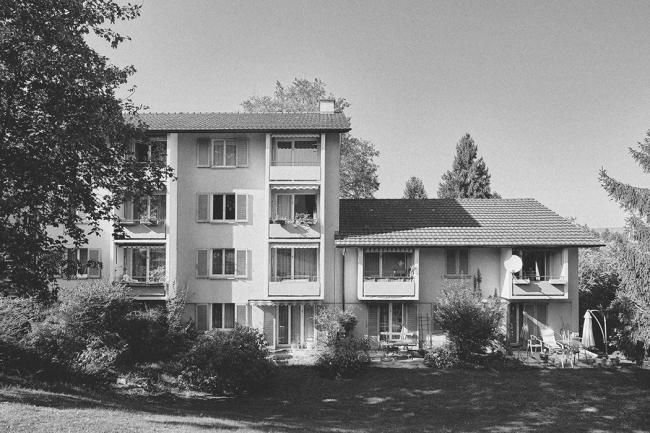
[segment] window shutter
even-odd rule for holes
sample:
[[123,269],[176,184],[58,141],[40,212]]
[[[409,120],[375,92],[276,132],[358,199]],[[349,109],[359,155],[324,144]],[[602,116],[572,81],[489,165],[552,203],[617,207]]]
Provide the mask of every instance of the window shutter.
[[208,325],[207,310],[208,306],[204,304],[196,305],[196,326],[198,330],[203,331],[208,331]]
[[243,194],[236,194],[236,207],[237,211],[236,218],[237,221],[248,221],[248,211],[247,206],[248,202],[247,195]]
[[416,333],[418,329],[417,328],[417,304],[407,304],[407,333]]
[[129,201],[125,201],[122,205],[122,218],[127,221],[132,221],[133,219],[133,214],[134,209],[133,200],[127,200]]
[[211,152],[210,145],[210,139],[205,137],[201,137],[197,139],[197,167],[210,167],[210,156]]
[[274,315],[275,307],[265,307],[263,311],[264,312],[263,329],[263,333],[269,345],[270,346],[274,346]]
[[469,250],[467,249],[460,249],[458,255],[459,253],[459,268],[458,273],[460,274],[469,275]]
[[246,304],[242,304],[240,305],[236,305],[236,322],[238,323],[242,326],[248,326],[247,315],[247,306]]
[[236,277],[246,277],[248,268],[247,263],[247,250],[236,250]]
[[197,194],[197,222],[209,222],[209,194]]
[[93,265],[89,264],[87,270],[88,278],[101,278],[101,264],[102,266],[101,257],[101,250],[97,249],[89,249],[88,253],[88,257],[89,261],[94,261]]
[[208,254],[209,250],[205,249],[197,250],[196,274],[196,278],[208,278]]
[[237,167],[248,167],[248,142],[238,142],[236,149],[236,163]]
[[367,336],[372,340],[379,343],[378,319],[378,305],[368,305],[368,322],[367,324],[368,332]]

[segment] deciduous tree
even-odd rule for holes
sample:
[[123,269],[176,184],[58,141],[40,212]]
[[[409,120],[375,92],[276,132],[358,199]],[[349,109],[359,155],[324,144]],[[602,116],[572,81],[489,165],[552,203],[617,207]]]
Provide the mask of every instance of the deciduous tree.
[[501,198],[497,193],[491,191],[490,180],[490,175],[486,165],[482,157],[478,158],[477,146],[469,134],[465,134],[458,142],[456,146],[456,154],[454,160],[452,169],[442,175],[442,181],[439,186],[438,195],[439,198]]
[[427,199],[428,197],[423,184],[422,180],[418,177],[412,176],[406,183],[403,196],[404,199]]
[[[114,209],[135,190],[146,192],[161,188],[171,171],[162,161],[138,162],[133,159],[130,144],[143,138],[144,127],[136,120],[137,109],[130,100],[117,97],[116,92],[135,71],[131,66],[122,68],[110,64],[108,58],[99,54],[88,45],[87,38],[100,37],[114,49],[126,38],[109,27],[118,21],[131,20],[139,15],[141,7],[110,0],[4,0],[0,5],[0,290],[47,298],[55,293],[55,277],[65,242],[83,245],[87,234],[99,232],[99,220],[116,219]],[[90,222],[87,230],[79,226],[81,215]],[[53,236],[49,227],[62,227],[62,235]]]
[[[339,98],[326,91],[326,84],[318,79],[310,80],[297,78],[286,87],[277,80],[273,96],[252,96],[242,102],[242,107],[245,112],[319,112],[319,101],[324,98],[334,99],[336,110],[344,111],[351,104],[344,98]],[[340,177],[339,198],[372,198],[379,187],[377,171],[378,167],[374,160],[379,154],[372,142],[358,138],[347,133],[342,135],[341,146]]]

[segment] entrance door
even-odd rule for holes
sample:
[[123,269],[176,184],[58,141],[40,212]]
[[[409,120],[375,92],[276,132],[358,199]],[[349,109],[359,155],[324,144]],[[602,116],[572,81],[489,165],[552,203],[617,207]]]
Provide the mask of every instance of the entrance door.
[[400,303],[386,303],[377,305],[379,312],[379,318],[378,316],[379,324],[379,333],[380,341],[384,341],[400,339],[401,334],[404,326],[404,304]]
[[520,303],[515,302],[510,304],[509,309],[509,324],[508,335],[511,343],[519,343],[524,344],[526,339],[529,335],[533,335],[540,337],[540,333],[541,327],[547,324],[547,303]]
[[314,343],[314,307],[310,305],[280,305],[278,308],[278,345],[286,346],[305,347],[307,343]]

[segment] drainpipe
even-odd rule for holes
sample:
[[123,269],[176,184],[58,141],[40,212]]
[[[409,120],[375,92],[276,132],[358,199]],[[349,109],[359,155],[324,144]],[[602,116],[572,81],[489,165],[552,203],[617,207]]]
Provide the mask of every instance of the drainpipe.
[[342,267],[341,274],[342,278],[341,287],[341,295],[342,308],[344,312],[345,310],[345,254],[346,250],[344,247],[342,250]]

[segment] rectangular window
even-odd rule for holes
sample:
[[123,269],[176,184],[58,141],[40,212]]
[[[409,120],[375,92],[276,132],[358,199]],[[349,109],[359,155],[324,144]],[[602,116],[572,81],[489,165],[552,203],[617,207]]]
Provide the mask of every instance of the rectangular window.
[[123,282],[136,282],[150,284],[159,284],[164,282],[166,278],[166,249],[163,245],[159,247],[145,246],[135,247],[124,248],[124,267]]
[[303,219],[314,220],[314,224],[317,217],[317,194],[277,194],[276,199],[275,213],[274,220],[288,220]]
[[[197,221],[201,222],[206,221],[223,221],[246,221],[248,217],[247,196],[242,194],[198,194],[198,200]],[[208,217],[208,209],[210,209],[210,216]]]
[[272,281],[278,282],[288,280],[314,282],[318,281],[318,248],[310,248],[312,247],[302,248],[272,248]]
[[513,252],[521,257],[522,261],[522,269],[518,274],[518,278],[523,279],[528,279],[532,281],[545,281],[559,276],[554,274],[559,274],[559,270],[554,269],[552,259],[557,254],[561,254],[561,251],[548,249],[522,249],[513,251]]
[[123,203],[122,208],[122,219],[128,222],[138,222],[145,224],[158,224],[164,222],[166,218],[166,192],[158,192],[151,196],[145,196],[136,194],[133,199]]
[[469,276],[469,250],[465,248],[466,249],[446,249],[446,276]]
[[235,276],[235,249],[212,249],[212,276]]
[[412,278],[413,256],[413,252],[397,252],[364,252],[364,278],[367,280],[389,279],[401,281]]
[[235,303],[213,303],[212,306],[212,329],[230,329],[234,328],[235,318]]
[[166,153],[166,137],[155,137],[150,139],[147,141],[139,141],[135,143],[134,150],[134,154],[135,160],[139,162],[158,161],[162,163],[166,163],[167,156]]
[[66,278],[100,278],[102,265],[101,260],[101,250],[97,249],[79,248],[74,249],[67,249],[64,262],[62,266],[62,275],[66,276]]
[[320,159],[318,139],[312,139],[286,140],[278,140],[274,142],[272,150],[272,158],[271,165],[278,166],[318,166],[320,163]]
[[231,168],[248,166],[248,144],[245,140],[227,139],[210,139],[205,137],[197,138],[197,167]]
[[405,321],[405,312],[406,304],[400,303],[384,303],[377,305],[378,310],[377,321],[377,328],[379,332],[379,337],[380,341],[396,340],[401,339],[403,333],[406,332]]
[[248,254],[247,250],[240,250],[229,248],[221,248],[217,249],[202,249],[196,250],[196,278],[207,278],[211,277],[218,278],[244,278],[247,276],[248,264]]

